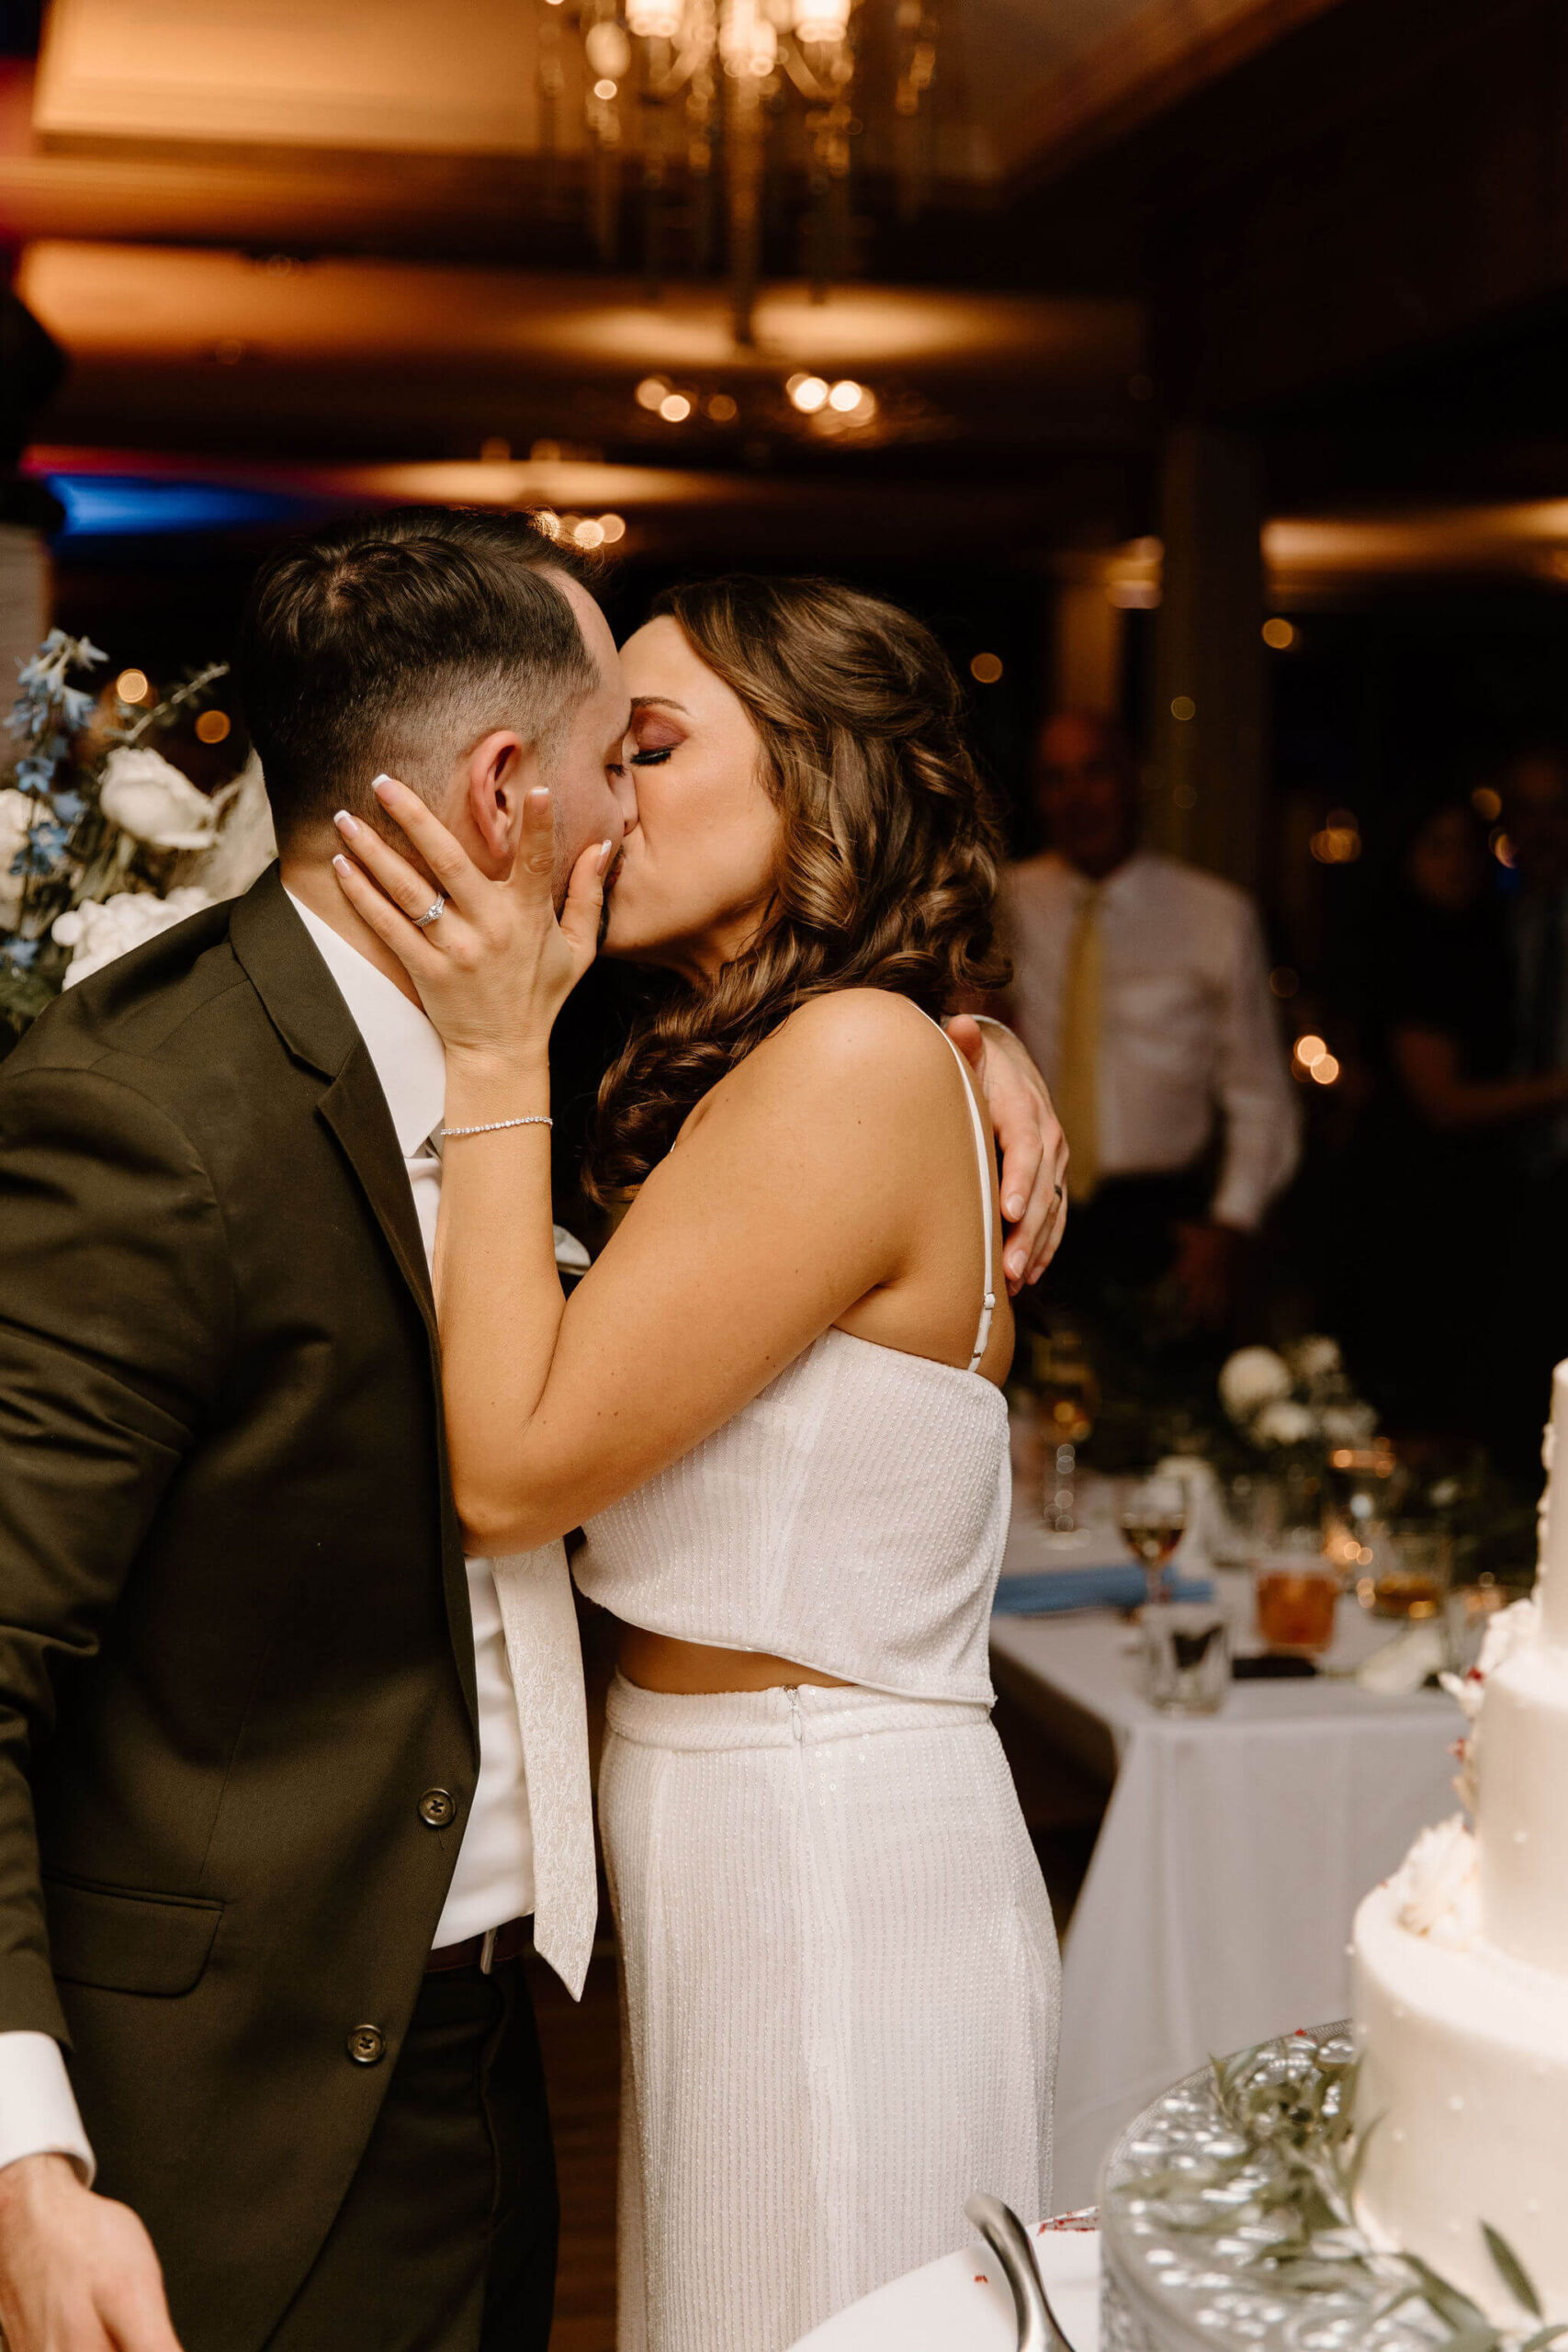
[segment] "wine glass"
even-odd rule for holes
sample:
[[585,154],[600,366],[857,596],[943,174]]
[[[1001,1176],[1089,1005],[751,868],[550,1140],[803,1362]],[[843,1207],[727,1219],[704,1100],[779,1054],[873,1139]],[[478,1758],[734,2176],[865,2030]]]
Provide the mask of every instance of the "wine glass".
[[1187,1522],[1187,1496],[1181,1479],[1165,1474],[1128,1481],[1120,1497],[1119,1524],[1124,1540],[1144,1568],[1150,1605],[1168,1603],[1171,1599],[1169,1565],[1180,1543]]

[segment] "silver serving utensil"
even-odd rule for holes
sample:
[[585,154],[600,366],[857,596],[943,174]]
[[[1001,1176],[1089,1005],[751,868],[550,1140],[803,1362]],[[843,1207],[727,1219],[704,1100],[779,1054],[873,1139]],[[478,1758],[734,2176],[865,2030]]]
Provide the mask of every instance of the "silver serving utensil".
[[1017,2216],[1003,2201],[988,2194],[977,2193],[965,2205],[965,2216],[977,2228],[1003,2270],[1012,2293],[1019,2327],[1018,2352],[1074,2352],[1050,2305],[1031,2241]]

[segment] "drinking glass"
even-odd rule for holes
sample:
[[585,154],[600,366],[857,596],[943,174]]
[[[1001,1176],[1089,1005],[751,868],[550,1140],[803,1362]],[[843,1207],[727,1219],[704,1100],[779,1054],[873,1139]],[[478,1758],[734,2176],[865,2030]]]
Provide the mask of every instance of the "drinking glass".
[[1357,1582],[1357,1598],[1378,1617],[1427,1620],[1440,1615],[1451,1577],[1452,1539],[1446,1530],[1403,1530],[1396,1532],[1375,1526],[1368,1530],[1369,1540],[1363,1551],[1364,1568]]
[[1049,1547],[1069,1549],[1084,1545],[1089,1532],[1080,1524],[1077,1489],[1079,1450],[1092,1436],[1099,1402],[1099,1385],[1080,1340],[1073,1332],[1060,1331],[1038,1337],[1035,1343],[1035,1381],[1043,1440],[1043,1518]]
[[1214,1604],[1155,1602],[1143,1611],[1145,1691],[1151,1703],[1164,1713],[1178,1714],[1213,1713],[1224,1705],[1230,1685],[1230,1645],[1228,1619]]
[[1123,1539],[1145,1569],[1149,1605],[1170,1602],[1169,1566],[1185,1532],[1187,1521],[1187,1495],[1182,1480],[1168,1474],[1126,1481],[1119,1495],[1119,1523]]
[[1342,1574],[1332,1559],[1292,1552],[1266,1555],[1256,1566],[1254,1583],[1258,1634],[1269,1651],[1308,1657],[1318,1657],[1333,1645],[1337,1602],[1342,1587]]

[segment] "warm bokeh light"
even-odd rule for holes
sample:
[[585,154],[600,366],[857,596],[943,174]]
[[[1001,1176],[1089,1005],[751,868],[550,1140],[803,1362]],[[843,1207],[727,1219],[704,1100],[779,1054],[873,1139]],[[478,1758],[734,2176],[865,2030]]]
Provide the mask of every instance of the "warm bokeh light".
[[721,392],[711,395],[706,403],[706,413],[712,422],[722,424],[733,422],[739,413],[738,402],[730,394]]
[[693,403],[689,397],[680,392],[669,392],[659,403],[659,413],[667,423],[682,423],[692,414]]
[[1498,828],[1490,836],[1489,846],[1494,856],[1504,866],[1511,870],[1516,865],[1516,851],[1510,837],[1504,829]]
[[480,455],[481,462],[504,464],[510,462],[512,455],[511,444],[507,439],[498,436],[491,436],[481,443]]
[[851,0],[794,0],[793,27],[798,39],[804,42],[835,42],[844,40],[851,12]]
[[604,77],[596,81],[593,85],[593,95],[602,101],[607,102],[615,98],[617,94],[618,84],[612,78]]
[[140,668],[130,667],[120,673],[116,682],[116,692],[120,701],[131,705],[141,704],[150,697],[151,683],[146,673]]
[[1317,862],[1329,865],[1341,865],[1355,862],[1361,855],[1362,842],[1357,818],[1351,810],[1337,808],[1329,811],[1325,824],[1310,837],[1309,846],[1313,856]]
[[829,400],[829,386],[824,379],[808,373],[797,373],[787,379],[785,390],[795,407],[804,414],[816,414]]
[[604,545],[605,536],[603,524],[594,518],[586,518],[576,523],[572,535],[575,544],[583,549],[594,549]]
[[607,545],[617,544],[626,536],[626,526],[625,520],[618,514],[607,513],[599,518],[604,543]]
[[629,0],[625,12],[626,23],[631,32],[639,38],[674,40],[680,31],[682,14],[680,0]]
[[635,397],[639,405],[651,412],[658,412],[671,390],[665,379],[651,375],[638,383]]
[[226,713],[218,709],[207,709],[200,714],[195,722],[195,734],[203,744],[215,745],[226,740],[231,731],[231,721]]
[[1303,1069],[1310,1069],[1327,1054],[1328,1049],[1325,1040],[1314,1033],[1306,1033],[1296,1039],[1294,1050],[1295,1058]]
[[1264,622],[1261,632],[1264,642],[1273,650],[1285,650],[1295,642],[1296,631],[1289,620],[1280,616],[1273,616]]
[[552,539],[561,537],[563,527],[561,518],[555,511],[547,507],[534,510],[533,519],[536,526]]
[[1179,722],[1184,723],[1191,720],[1196,716],[1196,703],[1190,695],[1179,695],[1172,699],[1169,707],[1171,717]]
[[846,414],[854,412],[863,398],[863,388],[854,379],[845,379],[833,383],[829,394],[829,405],[836,412]]
[[1340,1074],[1340,1063],[1332,1054],[1326,1052],[1311,1065],[1311,1076],[1314,1083],[1325,1086],[1334,1085]]
[[973,657],[969,665],[972,676],[981,684],[991,684],[999,681],[1003,674],[1004,666],[1000,658],[992,651],[978,651]]
[[1281,1000],[1288,1000],[1296,994],[1300,986],[1299,975],[1292,967],[1283,966],[1273,968],[1269,976],[1269,988],[1275,997]]
[[1472,805],[1478,816],[1486,823],[1495,823],[1501,815],[1502,803],[1500,795],[1490,786],[1479,786],[1471,794]]

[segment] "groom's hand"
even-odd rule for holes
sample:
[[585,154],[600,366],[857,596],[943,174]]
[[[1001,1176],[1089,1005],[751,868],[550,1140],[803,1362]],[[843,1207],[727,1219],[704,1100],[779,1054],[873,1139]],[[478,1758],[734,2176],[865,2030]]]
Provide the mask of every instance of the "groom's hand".
[[0,2169],[0,2323],[6,2352],[181,2352],[170,2322],[160,2266],[146,2230],[133,2211],[85,2188],[68,2159],[57,2154],[26,2156]]
[[1043,1079],[1015,1034],[998,1021],[978,1021],[967,1014],[952,1016],[943,1025],[975,1069],[986,1095],[1002,1157],[1000,1182],[1005,1231],[1003,1268],[1010,1295],[1039,1280],[1055,1255],[1066,1227],[1067,1146]]

